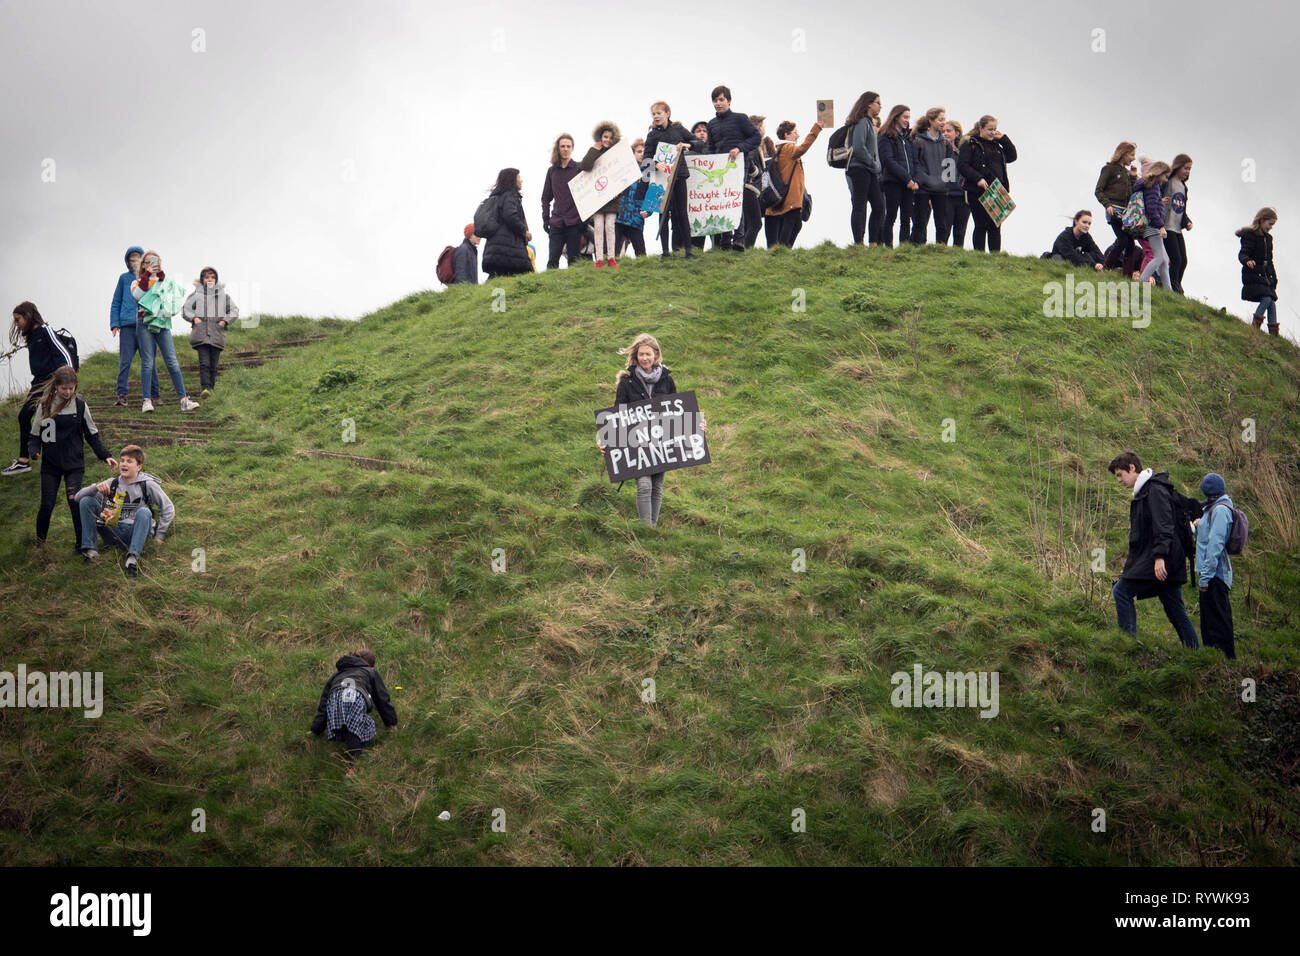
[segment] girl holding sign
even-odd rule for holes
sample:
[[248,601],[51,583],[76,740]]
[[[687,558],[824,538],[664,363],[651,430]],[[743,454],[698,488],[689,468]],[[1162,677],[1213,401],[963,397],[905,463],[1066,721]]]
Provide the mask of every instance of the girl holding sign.
[[[615,222],[621,202],[621,194],[615,196],[593,215],[594,232],[595,264],[597,268],[604,266],[619,267],[615,257]],[[593,131],[594,144],[588,151],[580,165],[584,171],[590,172],[603,152],[619,142],[621,136],[618,126],[611,122],[605,121],[598,124]]]
[[[687,201],[687,174],[680,168],[667,187],[668,191],[663,200],[659,230],[661,245],[661,258],[667,259],[670,250],[669,229],[671,224],[671,249],[683,248],[686,260],[694,257],[690,234]],[[645,139],[645,155],[655,158],[661,143],[676,146],[679,152],[692,149],[702,153],[707,147],[701,139],[690,133],[679,123],[672,120],[670,105],[663,101],[658,101],[650,106],[652,125]],[[661,173],[670,173],[674,164],[658,162],[655,167]],[[644,196],[645,184],[638,184],[638,197]],[[677,164],[682,161],[679,154]]]
[[969,138],[961,148],[958,169],[966,183],[969,205],[973,221],[973,249],[984,252],[986,241],[988,252],[1000,252],[1001,244],[1000,226],[996,224],[980,202],[980,198],[991,183],[997,179],[1010,192],[1006,166],[1017,159],[1017,152],[1010,139],[998,129],[997,119],[991,115],[983,115],[975,125]]
[[[635,338],[632,344],[618,352],[629,357],[629,366],[617,373],[615,406],[626,405],[648,400],[656,396],[674,394],[677,388],[669,370],[661,363],[661,351],[658,341],[651,335],[643,333]],[[664,472],[637,478],[637,508],[640,519],[647,525],[657,525],[662,497]],[[707,422],[701,417],[700,432],[706,432]],[[607,448],[598,440],[597,444],[603,455]]]

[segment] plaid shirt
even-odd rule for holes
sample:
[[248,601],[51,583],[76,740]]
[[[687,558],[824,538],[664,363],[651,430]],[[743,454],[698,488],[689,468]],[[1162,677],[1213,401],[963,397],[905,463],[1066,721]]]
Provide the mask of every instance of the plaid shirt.
[[367,705],[364,693],[353,687],[340,685],[334,689],[327,703],[327,727],[329,740],[342,740],[342,730],[349,730],[364,743],[374,739],[377,734],[376,725],[367,712]]

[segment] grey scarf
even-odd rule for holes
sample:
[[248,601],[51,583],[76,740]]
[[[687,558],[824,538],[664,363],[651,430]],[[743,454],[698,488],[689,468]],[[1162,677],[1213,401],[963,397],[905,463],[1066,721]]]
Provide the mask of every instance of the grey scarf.
[[634,368],[634,374],[645,384],[647,396],[651,393],[655,384],[660,380],[664,369],[662,365],[655,366],[653,372],[647,373],[637,364]]

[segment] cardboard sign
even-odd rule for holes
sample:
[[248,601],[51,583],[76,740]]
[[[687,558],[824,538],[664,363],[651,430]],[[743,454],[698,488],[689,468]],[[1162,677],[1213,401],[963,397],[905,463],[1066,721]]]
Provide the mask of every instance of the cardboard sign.
[[[647,186],[641,208],[652,213],[664,214],[667,189],[672,179],[674,169],[679,160],[680,152],[674,144],[660,142],[657,146],[655,156],[644,158],[647,165]],[[661,172],[656,165],[660,163],[668,164],[670,168],[668,172]]]
[[1000,181],[995,179],[981,196],[979,202],[993,221],[995,225],[1000,226],[1015,208],[1015,204]]
[[580,171],[569,183],[569,189],[580,217],[585,220],[595,214],[599,209],[618,196],[630,185],[640,180],[642,175],[630,145],[619,143],[603,151],[590,171]]
[[817,121],[821,124],[824,129],[834,129],[834,109],[833,100],[829,99],[817,100]]
[[687,203],[692,237],[733,232],[739,227],[743,209],[744,181],[743,157],[738,155],[736,160],[730,160],[728,153],[703,155],[687,154],[686,160],[689,177]]
[[710,463],[710,459],[704,433],[699,429],[700,415],[695,393],[691,391],[658,396],[649,400],[595,411],[599,442],[607,446],[604,457],[611,482],[619,482],[672,470]]

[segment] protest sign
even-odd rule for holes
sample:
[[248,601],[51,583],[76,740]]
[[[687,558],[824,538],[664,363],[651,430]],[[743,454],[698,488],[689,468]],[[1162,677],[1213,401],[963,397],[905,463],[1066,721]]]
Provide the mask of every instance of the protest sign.
[[[654,157],[645,157],[645,162],[650,165],[647,171],[647,186],[641,208],[649,212],[662,214],[665,210],[664,202],[667,189],[672,179],[675,164],[679,161],[680,152],[674,143],[658,143]],[[666,172],[658,170],[660,162],[667,165],[671,168]]]
[[743,158],[738,156],[736,161],[730,160],[728,153],[704,155],[687,155],[685,159],[689,176],[687,204],[692,236],[713,235],[732,232],[739,227],[743,206]]
[[834,129],[834,107],[833,100],[828,99],[817,100],[817,120],[824,129]]
[[660,396],[634,403],[595,411],[599,442],[607,447],[604,455],[610,482],[619,482],[676,469],[709,463],[710,459],[704,433],[700,429],[700,415],[695,393],[691,391]]
[[1015,205],[1004,186],[999,180],[995,179],[978,200],[995,224],[999,227],[1014,209]]
[[641,179],[641,171],[630,146],[619,143],[604,150],[595,163],[591,171],[580,171],[569,183],[569,188],[579,216],[584,220],[592,216],[603,206],[621,194],[623,190]]

